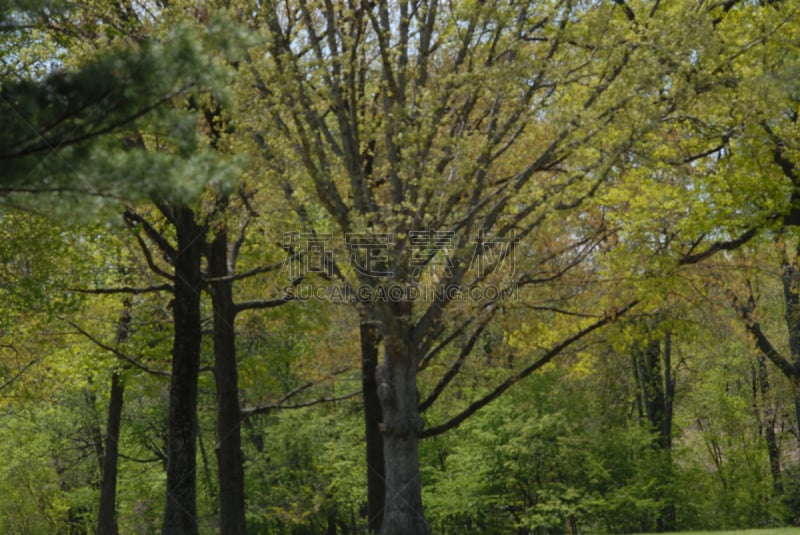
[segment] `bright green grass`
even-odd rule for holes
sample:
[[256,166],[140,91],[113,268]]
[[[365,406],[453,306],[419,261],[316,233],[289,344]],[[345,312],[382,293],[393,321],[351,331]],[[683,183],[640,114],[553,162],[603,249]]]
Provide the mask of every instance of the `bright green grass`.
[[800,535],[800,528],[775,528],[773,529],[736,530],[730,531],[718,531],[678,532],[673,535]]

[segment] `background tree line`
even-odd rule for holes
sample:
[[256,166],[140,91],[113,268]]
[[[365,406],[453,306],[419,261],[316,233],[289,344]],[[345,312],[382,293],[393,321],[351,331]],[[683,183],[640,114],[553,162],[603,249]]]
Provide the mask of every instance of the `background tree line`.
[[[6,497],[0,517],[7,532],[198,533],[523,533],[668,531],[680,528],[776,525],[797,522],[800,395],[800,291],[797,280],[797,132],[798,12],[793,3],[701,2],[342,2],[185,3],[9,3],[0,22],[2,57],[0,104],[9,123],[2,134],[3,314],[0,326]],[[432,288],[437,299],[366,299],[351,290],[389,288]],[[350,298],[332,302],[299,298],[306,286],[334,288]]]

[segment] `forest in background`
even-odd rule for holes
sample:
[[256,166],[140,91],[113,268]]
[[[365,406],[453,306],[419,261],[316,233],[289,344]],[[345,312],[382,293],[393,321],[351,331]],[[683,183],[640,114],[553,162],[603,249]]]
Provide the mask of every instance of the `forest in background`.
[[139,0],[68,2],[1,0],[0,19],[0,458],[0,531],[13,534],[100,533],[356,535],[627,533],[800,525],[800,86],[800,4],[793,1],[381,1],[354,0],[219,2]]

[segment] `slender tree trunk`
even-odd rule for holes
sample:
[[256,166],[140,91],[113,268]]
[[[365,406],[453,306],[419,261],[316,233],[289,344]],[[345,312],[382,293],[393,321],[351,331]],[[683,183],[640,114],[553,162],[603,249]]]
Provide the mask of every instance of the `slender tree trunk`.
[[672,376],[671,355],[672,340],[670,332],[666,332],[664,339],[663,349],[664,381],[663,380],[664,394],[663,423],[661,429],[662,438],[661,443],[666,450],[672,451],[672,432],[673,410],[673,403],[675,392],[675,383]]
[[[671,480],[673,477],[672,439],[673,403],[675,392],[675,382],[672,376],[671,354],[672,342],[671,332],[667,332],[664,337],[663,350],[663,387],[664,391],[663,400],[663,414],[659,444],[665,457],[666,468]],[[676,531],[676,509],[674,500],[670,497],[662,510],[659,520],[661,531]]]
[[247,433],[247,437],[252,445],[258,453],[263,453],[265,445],[263,436],[255,427],[252,422],[250,418],[242,418],[242,423]]
[[796,419],[797,420],[796,433],[797,448],[800,452],[800,377],[795,377],[790,379],[792,386],[794,400]]
[[767,415],[767,419],[764,423],[764,439],[767,444],[767,453],[769,456],[769,472],[772,477],[772,489],[776,497],[783,495],[783,482],[781,478],[781,452],[778,446],[778,441],[775,435],[775,415],[773,410],[773,414]]
[[780,452],[775,431],[775,423],[776,417],[774,408],[770,405],[769,392],[770,388],[766,360],[763,354],[758,354],[756,361],[756,368],[755,373],[760,401],[759,419],[763,420],[763,426],[764,436],[768,454],[770,468],[770,472],[773,484],[773,492],[776,497],[780,497],[783,493],[781,474]]
[[[753,316],[756,306],[756,302],[749,279],[746,282],[747,294],[743,300],[733,292],[730,292],[732,303],[748,331],[753,337],[759,351],[758,370],[754,372],[754,382],[757,383],[756,388],[768,389],[765,361],[769,359],[791,383],[794,395],[797,448],[800,449],[800,277],[796,265],[800,251],[795,251],[795,259],[784,258],[782,280],[784,295],[785,314],[784,319],[788,334],[790,353],[788,357],[779,352],[762,330],[760,324]],[[774,415],[765,415],[766,419],[764,427],[766,433],[774,434]],[[766,409],[767,403],[765,398],[762,409]],[[771,420],[773,429],[769,430]],[[767,438],[768,442],[775,439]],[[768,449],[772,448],[768,443]]]
[[[116,508],[117,473],[118,461],[118,451],[124,396],[124,384],[119,372],[115,371],[112,375],[109,398],[109,403],[102,463],[97,534],[102,535],[117,535],[118,531]],[[128,337],[131,319],[131,302],[129,298],[124,300],[122,313],[118,325],[116,336],[116,343],[120,344]]]
[[[671,437],[674,389],[674,382],[671,375],[671,336],[667,334],[664,340],[664,350],[662,355],[661,342],[657,339],[650,340],[643,348],[636,348],[636,364],[640,387],[642,402],[647,421],[651,429],[657,433],[653,445],[662,455],[666,473],[671,475],[672,469],[671,448],[672,444]],[[675,507],[671,499],[667,499],[656,520],[656,528],[658,532],[675,531]],[[663,358],[663,374],[662,371],[662,356]]]
[[174,222],[177,236],[177,251],[174,268],[175,275],[173,309],[174,332],[167,441],[167,494],[162,531],[163,535],[196,535],[198,531],[196,500],[196,442],[198,430],[197,413],[197,385],[199,370],[201,339],[200,293],[202,288],[201,267],[201,258],[203,242],[203,229],[195,221],[193,211],[184,205],[169,211],[168,217]]
[[798,449],[800,449],[800,274],[798,270],[797,263],[800,256],[800,248],[795,253],[795,257],[784,261],[782,278],[785,306],[785,320],[789,336],[789,345],[791,356],[791,362],[783,370],[793,387],[797,430],[796,437]]
[[377,370],[378,390],[383,415],[384,431],[383,437],[386,479],[385,490],[386,494],[384,516],[380,534],[385,535],[425,535],[429,533],[423,514],[418,447],[422,424],[418,409],[418,394],[416,382],[417,363],[409,349],[411,337],[410,332],[397,333],[387,333],[385,343],[385,362]]
[[243,456],[241,446],[239,391],[234,322],[236,316],[232,293],[232,280],[224,278],[230,275],[228,264],[228,242],[226,230],[222,228],[217,231],[210,248],[209,261],[213,314],[213,337],[215,360],[214,366],[216,385],[217,409],[217,440],[216,451],[218,463],[220,518],[220,534],[225,535],[242,535],[246,533]]
[[383,447],[383,439],[380,428],[382,424],[382,412],[377,390],[376,374],[378,362],[378,347],[380,336],[377,326],[362,318],[360,325],[360,329],[362,364],[362,388],[364,408],[366,439],[367,495],[367,511],[368,529],[370,533],[379,533],[382,524],[385,499],[385,472]]
[[635,360],[644,413],[651,429],[657,433],[656,444],[661,449],[670,445],[670,437],[665,437],[665,430],[671,426],[666,421],[665,407],[666,409],[665,392],[661,370],[661,349],[659,340],[654,340],[647,343],[645,347],[636,349],[637,355]]
[[124,387],[119,373],[115,371],[112,375],[109,402],[108,419],[107,423],[104,453],[98,517],[98,535],[116,535],[118,531],[116,511],[116,495],[118,452],[118,443],[120,435],[121,417],[123,406]]

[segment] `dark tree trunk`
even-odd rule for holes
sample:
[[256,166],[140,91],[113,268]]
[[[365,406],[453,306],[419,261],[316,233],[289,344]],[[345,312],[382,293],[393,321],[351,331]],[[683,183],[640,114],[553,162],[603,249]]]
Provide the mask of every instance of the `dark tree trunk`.
[[[639,382],[641,400],[648,425],[656,434],[653,445],[663,456],[664,468],[667,474],[671,473],[672,467],[671,451],[672,445],[671,437],[674,389],[674,383],[671,373],[671,336],[665,334],[663,356],[660,340],[656,338],[651,340],[642,348],[637,348],[635,360]],[[658,532],[674,531],[676,520],[675,506],[671,499],[667,499],[656,520],[656,528]]]
[[[664,391],[663,400],[663,417],[659,440],[659,444],[664,456],[665,468],[671,479],[673,470],[672,451],[672,437],[673,403],[675,392],[675,383],[672,375],[671,352],[671,333],[667,332],[664,336],[663,353],[663,387]],[[676,531],[676,509],[674,499],[670,497],[661,512],[657,522],[657,528],[663,532]]]
[[656,443],[660,449],[669,445],[669,437],[664,437],[664,431],[667,426],[665,410],[665,394],[661,369],[661,352],[660,341],[654,340],[647,343],[645,347],[637,350],[637,356],[636,360],[641,398],[645,415],[650,428],[657,433]]
[[673,403],[675,392],[675,383],[672,376],[671,353],[671,332],[666,332],[664,339],[663,359],[664,371],[663,373],[664,377],[663,385],[664,391],[663,403],[664,401],[663,417],[663,421],[661,429],[661,440],[660,442],[664,449],[671,452],[672,448],[672,432],[673,410]]
[[227,232],[223,229],[218,229],[209,250],[209,270],[213,312],[213,338],[215,361],[214,367],[216,384],[217,410],[217,447],[220,517],[220,534],[225,535],[242,535],[246,533],[243,457],[241,447],[239,391],[234,322],[236,313],[232,293],[232,280],[225,277],[230,276]]
[[429,533],[423,514],[420,477],[418,444],[422,426],[418,408],[419,397],[416,384],[417,362],[410,350],[412,337],[407,326],[400,332],[386,332],[384,364],[377,369],[378,393],[382,409],[384,429],[383,437],[386,479],[385,486],[385,508],[380,535],[425,535]]
[[797,423],[796,431],[797,447],[800,451],[800,377],[792,377],[790,379],[792,386],[794,398],[795,412]]
[[98,518],[98,535],[116,535],[118,531],[116,512],[116,495],[118,452],[124,392],[124,387],[119,372],[114,372],[111,379],[111,383],[102,472]]
[[774,495],[779,498],[783,493],[781,475],[780,452],[775,431],[776,414],[774,408],[770,405],[769,392],[770,388],[765,356],[760,353],[757,357],[754,373],[757,387],[757,394],[760,394],[760,405],[757,400],[759,396],[755,395],[757,415],[762,424],[768,455]]
[[[97,534],[102,535],[117,535],[118,529],[116,511],[116,495],[117,481],[118,451],[124,396],[124,384],[119,372],[112,373],[109,400],[109,404],[102,461]],[[128,337],[131,320],[131,299],[126,299],[123,304],[123,310],[118,325],[116,336],[117,344],[121,343]]]
[[362,384],[366,437],[367,497],[367,509],[368,529],[370,533],[376,533],[380,531],[383,519],[383,511],[385,499],[385,472],[383,446],[383,440],[380,428],[382,424],[382,412],[377,390],[376,374],[378,362],[378,345],[380,341],[380,334],[377,326],[362,318],[360,325],[361,351],[362,361]]
[[173,209],[165,208],[165,214],[174,224],[177,237],[177,251],[174,263],[174,290],[173,311],[174,331],[167,440],[167,494],[162,531],[163,535],[196,535],[198,531],[196,500],[196,441],[198,429],[197,414],[197,385],[199,370],[201,339],[200,293],[202,288],[201,259],[204,236],[203,228],[196,223],[193,211],[184,205]]
[[[793,260],[784,259],[782,278],[784,294],[785,314],[784,318],[788,333],[790,354],[788,358],[779,352],[762,330],[759,322],[752,316],[756,308],[756,303],[749,280],[746,283],[747,294],[742,298],[729,290],[729,298],[748,331],[753,337],[759,352],[759,371],[755,374],[756,381],[760,383],[762,375],[766,382],[766,369],[762,367],[766,359],[770,360],[791,383],[794,394],[797,445],[800,449],[800,277],[796,265],[800,250],[797,250]],[[765,429],[770,426],[768,420],[765,424]]]
[[791,363],[787,362],[782,369],[784,373],[793,385],[797,431],[796,436],[798,448],[800,449],[800,274],[797,263],[800,258],[800,250],[799,248],[793,260],[784,262],[782,279],[784,292],[785,308],[785,320],[789,336],[789,345],[791,356]]

